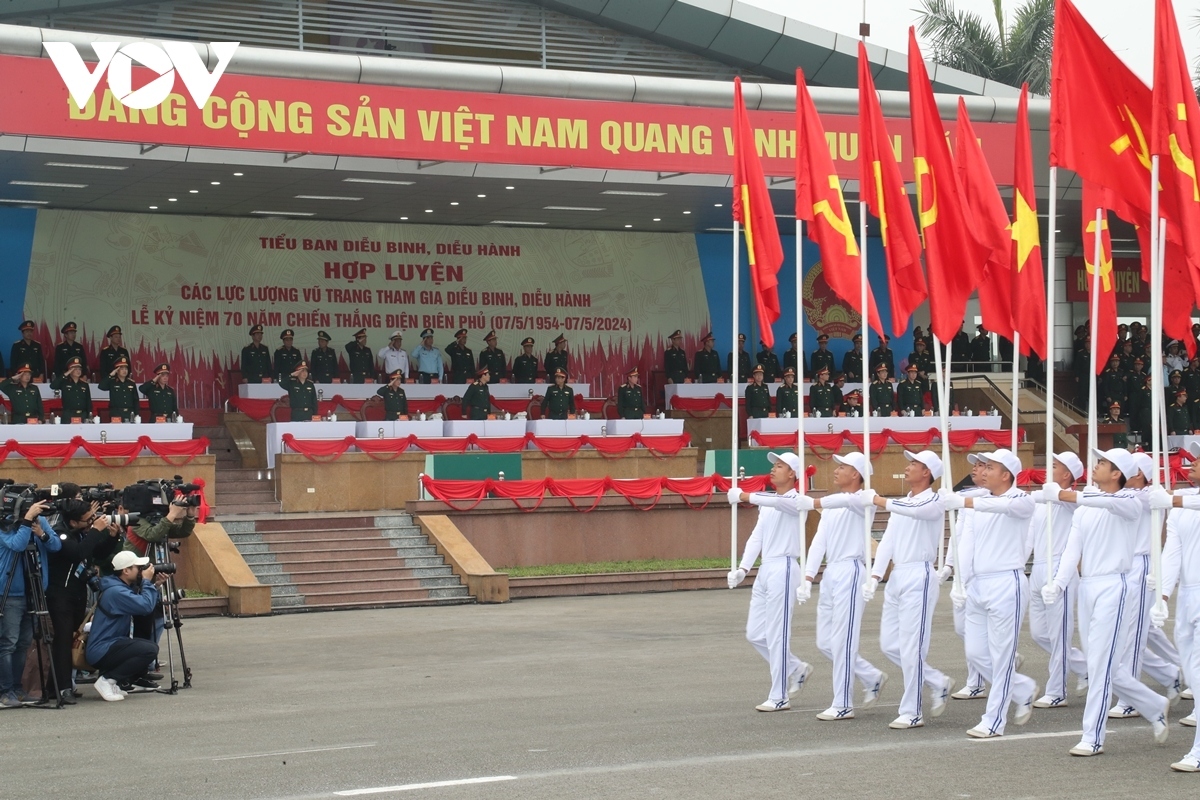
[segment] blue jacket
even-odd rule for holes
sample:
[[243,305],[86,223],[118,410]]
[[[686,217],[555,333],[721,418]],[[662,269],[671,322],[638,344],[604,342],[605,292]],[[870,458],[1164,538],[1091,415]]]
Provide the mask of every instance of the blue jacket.
[[161,596],[151,580],[143,582],[139,593],[115,576],[110,574],[101,579],[99,596],[86,647],[86,656],[89,663],[94,664],[104,656],[115,642],[130,638],[131,616],[150,614]]
[[[19,559],[29,543],[33,532],[29,522],[23,519],[10,532],[0,532],[0,593],[2,593],[4,583],[15,559]],[[42,531],[48,538],[45,542],[37,540],[42,572],[43,591],[48,587],[49,577],[48,552],[58,552],[61,548],[62,544],[60,539],[42,516],[37,521]],[[15,571],[9,594],[12,597],[23,597],[26,591],[23,568],[18,567]]]

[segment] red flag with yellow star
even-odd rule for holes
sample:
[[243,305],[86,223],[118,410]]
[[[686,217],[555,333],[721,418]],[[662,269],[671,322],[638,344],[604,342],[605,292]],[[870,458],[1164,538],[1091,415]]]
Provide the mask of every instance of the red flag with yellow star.
[[[819,246],[824,276],[832,291],[851,307],[862,313],[861,255],[845,205],[840,182],[833,164],[822,123],[806,85],[802,70],[796,71],[797,125],[796,216],[807,223],[807,236]],[[883,331],[873,293],[867,285],[868,323],[881,336]]]
[[1039,227],[1036,211],[1036,198],[1031,147],[1031,139],[1027,110],[1028,87],[1023,85],[1018,107],[1016,123],[1013,208],[1011,229],[1012,297],[1016,299],[1012,309],[1014,331],[1020,334],[1021,351],[1027,356],[1031,351],[1043,359],[1047,357],[1046,312],[1045,285]]
[[908,60],[911,113],[914,147],[914,169],[918,199],[918,215],[925,248],[925,258],[930,296],[930,328],[941,342],[950,342],[962,326],[969,297],[980,283],[989,252],[972,231],[972,222],[945,138],[945,130],[933,95],[932,86],[913,30],[910,26]]
[[[1088,312],[1090,317],[1092,306],[1092,288],[1097,267],[1095,263],[1096,237],[1100,235],[1099,292],[1096,341],[1090,343],[1097,353],[1104,354],[1111,353],[1117,342],[1117,313],[1115,284],[1113,278],[1112,248],[1108,222],[1111,193],[1087,180],[1082,180],[1081,218],[1083,233],[1082,245],[1084,259],[1088,275]],[[1097,375],[1107,364],[1107,358],[1096,358]],[[1101,222],[1097,230],[1097,210],[1101,211]]]
[[778,275],[784,256],[776,222],[762,166],[756,150],[755,139],[744,103],[740,77],[735,77],[734,120],[733,132],[734,156],[733,219],[742,224],[749,259],[752,290],[759,322],[760,339],[769,349],[774,343],[772,324],[781,316],[778,292]]
[[858,67],[859,87],[859,106],[860,198],[867,203],[868,211],[880,220],[880,233],[886,257],[893,331],[894,336],[904,335],[913,311],[929,296],[921,261],[922,244],[899,168],[898,158],[890,143],[864,43],[860,42]]
[[1008,214],[969,117],[964,100],[960,95],[955,140],[955,163],[960,183],[973,220],[973,228],[981,241],[990,251],[978,289],[979,302],[984,328],[1011,341],[1013,337],[1013,309],[1011,251],[1012,241]]

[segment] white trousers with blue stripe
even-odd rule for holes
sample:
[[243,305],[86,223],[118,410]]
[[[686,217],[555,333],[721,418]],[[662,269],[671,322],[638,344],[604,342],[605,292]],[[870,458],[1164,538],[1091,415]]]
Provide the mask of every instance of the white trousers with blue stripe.
[[857,560],[846,560],[827,564],[821,578],[817,610],[816,647],[833,665],[833,708],[854,708],[853,695],[855,677],[866,687],[873,687],[881,677],[881,671],[859,655],[861,623],[864,607],[861,586],[865,578],[865,564]]
[[1127,604],[1132,596],[1126,574],[1115,574],[1080,579],[1078,604],[1080,637],[1088,664],[1089,686],[1083,719],[1082,743],[1097,748],[1103,745],[1106,732],[1107,714],[1113,691],[1118,692],[1149,722],[1164,715],[1165,698],[1134,678],[1129,668],[1121,664],[1125,640],[1124,622]]
[[[1078,577],[1073,578],[1066,589],[1060,595],[1057,603],[1051,606],[1045,604],[1041,593],[1049,578],[1046,562],[1034,562],[1031,573],[1030,586],[1029,623],[1031,637],[1038,646],[1049,654],[1049,666],[1045,695],[1056,698],[1067,698],[1067,685],[1070,672],[1081,678],[1087,676],[1087,661],[1082,652],[1072,645],[1075,623],[1075,608],[1078,591]],[[1057,573],[1057,561],[1054,568],[1049,574]]]
[[922,717],[923,687],[940,688],[947,676],[926,664],[933,616],[940,591],[940,583],[929,562],[914,562],[893,566],[885,591],[880,634],[880,647],[886,657],[902,669],[904,684],[904,691],[899,708],[899,716],[917,718]]
[[1038,686],[1032,679],[1016,671],[1015,663],[1021,626],[1029,600],[1029,585],[1022,571],[1009,571],[975,575],[968,586],[965,613],[965,644],[968,661],[979,665],[984,680],[991,684],[987,705],[980,724],[994,734],[1004,734],[1010,702],[1022,703],[1033,700]]
[[788,700],[787,685],[788,677],[803,664],[790,650],[792,617],[796,604],[796,589],[803,577],[797,560],[789,558],[765,560],[759,567],[753,586],[745,637],[769,664],[771,675],[771,686],[767,702],[782,704]]
[[[1135,555],[1128,575],[1129,597],[1127,601],[1124,629],[1125,637],[1122,663],[1134,678],[1140,680],[1143,672],[1165,688],[1173,686],[1180,673],[1178,663],[1170,663],[1154,652],[1146,649],[1151,629],[1149,618],[1156,594],[1148,585],[1150,574],[1150,555]],[[1117,702],[1123,706],[1132,705],[1124,695],[1118,693]]]
[[[1181,659],[1182,670],[1188,686],[1200,686],[1200,584],[1180,587],[1177,597],[1175,631],[1175,640]],[[1190,755],[1200,759],[1200,728],[1197,728]]]

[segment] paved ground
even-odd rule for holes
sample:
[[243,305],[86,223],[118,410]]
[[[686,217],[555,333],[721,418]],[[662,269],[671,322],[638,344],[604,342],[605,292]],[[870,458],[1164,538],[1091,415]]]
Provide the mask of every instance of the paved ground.
[[[78,706],[61,711],[13,710],[0,714],[0,797],[134,797],[275,798],[330,797],[353,790],[507,776],[510,780],[364,794],[438,799],[795,797],[978,798],[1084,797],[1088,798],[1197,797],[1200,776],[1172,774],[1166,766],[1187,751],[1193,731],[1174,724],[1168,745],[1154,746],[1146,723],[1116,722],[1103,757],[1073,760],[1065,752],[1077,739],[1081,708],[1036,712],[1030,724],[1002,740],[972,743],[963,735],[983,710],[979,701],[953,701],[949,711],[920,731],[889,731],[898,697],[894,682],[879,706],[846,723],[819,723],[813,715],[829,704],[830,668],[811,648],[816,599],[796,617],[797,652],[818,666],[794,713],[756,714],[768,682],[766,667],[741,637],[749,591],[529,600],[506,605],[327,613],[244,620],[189,620],[184,631],[196,685],[175,697],[143,694],[114,705],[98,700],[91,688]],[[930,661],[962,679],[962,655],[944,593]],[[879,599],[868,606],[866,656],[882,665],[876,642]],[[1026,673],[1041,678],[1046,660],[1026,644]],[[1185,702],[1172,715],[1177,719],[1191,709]]]

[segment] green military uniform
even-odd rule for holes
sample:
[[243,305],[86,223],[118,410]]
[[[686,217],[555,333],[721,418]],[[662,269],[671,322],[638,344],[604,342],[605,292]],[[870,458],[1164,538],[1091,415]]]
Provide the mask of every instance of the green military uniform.
[[620,419],[642,419],[645,412],[644,397],[640,386],[632,386],[627,383],[618,389],[617,398],[617,414]]
[[935,370],[935,360],[933,354],[926,350],[912,352],[908,357],[908,364],[917,367],[919,371],[927,375],[932,374]]
[[250,383],[261,383],[262,379],[272,377],[272,363],[271,352],[266,345],[252,343],[242,348],[240,364],[243,379]]
[[140,398],[137,384],[127,376],[125,380],[120,380],[107,374],[99,381],[98,388],[103,391],[107,391],[109,395],[108,406],[109,417],[126,421],[130,421],[140,413]]
[[319,346],[310,352],[308,361],[314,383],[327,384],[332,383],[334,379],[338,377],[339,368],[338,361],[338,356],[335,350],[326,346]]
[[809,373],[807,361],[798,358],[798,352],[793,344],[793,347],[785,352],[783,358],[783,366],[785,374],[789,368],[798,376]]
[[915,372],[910,380],[901,381],[896,390],[896,399],[898,407],[901,412],[913,412],[916,416],[924,413],[924,385],[919,381],[915,380]]
[[676,347],[671,347],[664,352],[664,372],[667,379],[676,384],[684,383],[688,376],[688,361],[685,351]]
[[736,373],[736,382],[742,383],[750,381],[751,367],[749,354],[743,349],[738,352],[736,370],[734,367],[734,354],[731,353],[727,358],[726,371],[731,375],[731,381],[735,379],[733,377]]
[[871,351],[869,365],[873,375],[877,367],[881,364],[885,365],[888,369],[888,374],[893,376],[897,374],[895,366],[894,352],[887,347],[885,342]]
[[486,420],[490,410],[490,394],[487,384],[477,379],[467,388],[462,399],[462,413],[465,418],[471,420]]
[[[82,345],[75,341],[71,342],[63,341],[56,345],[54,357],[54,376],[64,376],[72,360],[78,360],[81,367],[83,376],[88,376],[87,356]],[[75,322],[70,322],[62,327],[61,333],[65,335],[76,332],[77,328]]]
[[292,422],[309,421],[315,416],[319,414],[319,410],[315,383],[308,376],[303,382],[290,374],[280,378],[279,385],[287,392],[290,406],[290,418]]
[[992,355],[991,340],[986,332],[981,331],[970,343],[970,355],[973,366],[973,371],[980,372],[987,370]]
[[1113,418],[1111,408],[1108,415],[1100,419],[1098,424],[1110,426],[1121,426],[1122,430],[1113,433],[1113,447],[1125,449],[1129,447],[1130,420],[1126,417],[1122,416],[1121,409],[1117,408],[1117,418]]
[[834,368],[834,357],[833,353],[823,348],[819,348],[813,352],[810,361],[812,375],[818,375],[822,369],[828,369],[832,375]]
[[895,410],[895,395],[890,381],[877,378],[870,385],[870,410],[873,415],[888,416]]
[[1190,366],[1182,372],[1182,378],[1181,387],[1188,393],[1190,413],[1194,419],[1200,418],[1200,370],[1196,370]]
[[408,414],[407,397],[402,385],[393,388],[390,383],[377,390],[376,394],[384,399],[384,420],[389,421],[396,421],[400,416]]
[[565,384],[561,388],[556,383],[548,386],[541,404],[541,410],[543,418],[561,420],[567,418],[568,413],[576,413],[574,390],[570,386]]
[[560,351],[554,350],[549,352],[544,356],[543,363],[547,381],[551,381],[554,374],[558,369],[562,369],[569,374],[568,365],[568,355],[566,351]]
[[848,382],[861,382],[863,379],[863,360],[861,351],[852,349],[843,356],[842,372]]
[[794,382],[789,386],[786,382],[777,388],[776,395],[776,406],[777,414],[781,415],[789,411],[792,418],[799,416],[799,389]]
[[[159,417],[168,418],[178,413],[178,408],[175,390],[168,385],[160,386],[152,380],[139,386],[139,391],[147,397],[150,415],[153,420]],[[170,370],[165,369],[167,365],[163,364],[158,367],[155,372],[156,376]]]
[[507,378],[508,373],[507,358],[502,349],[494,348],[485,348],[480,354],[478,360],[478,368],[487,367],[493,380],[499,380]]
[[[455,383],[464,383],[475,373],[476,367],[474,355],[471,349],[460,343],[456,340],[445,347],[445,351],[448,355],[450,360],[450,382]],[[460,330],[456,336],[465,335],[465,330]]]
[[1176,376],[1182,378],[1182,373],[1176,370],[1170,373],[1170,381],[1164,388],[1165,401],[1167,405],[1173,403],[1176,395],[1181,391],[1187,391],[1183,386],[1181,381],[1175,381]]
[[60,393],[62,405],[62,417],[67,420],[74,418],[86,419],[92,415],[92,404],[90,386],[86,381],[81,379],[76,381],[66,377],[58,376],[51,381],[51,388]]
[[359,344],[359,338],[365,338],[365,330],[361,330],[355,335],[355,340],[348,343],[344,346],[346,352],[351,383],[362,384],[369,378],[373,379],[375,372],[375,355],[364,343]]
[[[117,361],[123,357],[127,364],[133,364],[129,351],[122,346],[116,346],[111,342],[99,352],[99,360],[98,375],[103,376],[110,375],[116,365]],[[106,338],[111,339],[115,335],[122,335],[120,326],[112,326],[106,334]]]
[[768,387],[764,384],[751,383],[746,386],[745,393],[745,406],[747,417],[753,419],[767,418],[771,412],[771,397]]
[[[290,345],[286,343],[275,351],[273,361],[274,372],[277,382],[282,382],[284,378],[292,374],[303,360],[303,356],[299,349]],[[281,333],[281,339],[294,337],[294,333],[290,328]]]
[[694,367],[697,380],[701,383],[716,383],[722,372],[719,354],[715,350],[702,350],[696,352],[694,356]]
[[764,383],[773,383],[782,373],[778,358],[774,352],[769,349],[764,345],[762,350],[756,354],[756,364],[763,367],[764,379]]
[[809,387],[809,410],[813,415],[833,416],[840,400],[838,387],[831,384],[816,383]]
[[[512,373],[514,382],[520,384],[532,384],[536,382],[539,366],[538,359],[534,354],[523,354],[514,359]],[[528,337],[522,341],[522,347],[528,347],[532,348],[535,343],[532,338]]]
[[45,417],[39,387],[31,383],[27,386],[21,386],[14,377],[0,381],[0,389],[9,399],[12,410],[11,417],[11,424],[25,424],[28,418],[34,418],[43,421]]
[[1174,403],[1166,408],[1166,419],[1168,430],[1168,435],[1190,435],[1194,429],[1191,415],[1188,407]]
[[[29,365],[32,378],[36,379],[43,377],[46,366],[46,360],[43,354],[41,344],[37,340],[28,342],[23,338],[14,343],[11,348],[9,364],[11,369],[15,371],[20,365]],[[32,321],[26,321],[21,325],[21,331],[34,328]]]
[[[835,384],[831,386],[834,399],[834,411],[835,413],[843,410],[844,393],[840,387]],[[810,404],[812,399],[811,389],[810,391]]]
[[1116,367],[1110,366],[1103,371],[1098,379],[1099,394],[1097,400],[1100,408],[1106,408],[1114,401],[1120,403],[1123,408],[1127,404],[1128,387],[1125,375]]

